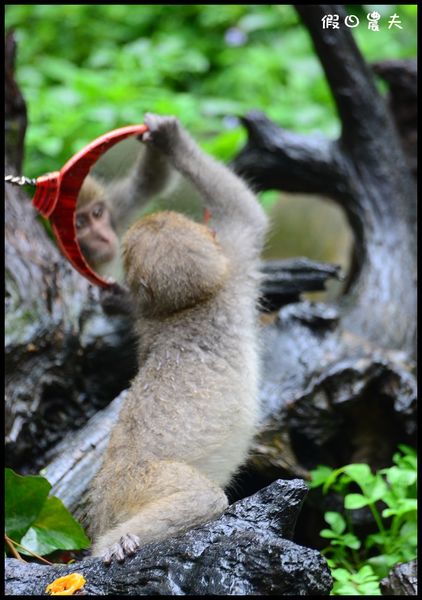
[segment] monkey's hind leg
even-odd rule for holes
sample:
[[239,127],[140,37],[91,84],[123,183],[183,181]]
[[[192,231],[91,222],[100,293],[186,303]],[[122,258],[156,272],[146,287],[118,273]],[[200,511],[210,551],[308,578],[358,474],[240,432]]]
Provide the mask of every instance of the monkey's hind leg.
[[120,562],[128,555],[133,554],[138,547],[153,541],[168,538],[214,518],[220,515],[228,505],[227,498],[222,489],[194,468],[184,463],[172,461],[158,461],[147,465],[139,474],[138,489],[131,490],[128,494],[122,489],[122,509],[129,499],[131,516],[103,534],[94,541],[92,552],[93,556],[102,556],[105,563],[109,563],[114,559]]

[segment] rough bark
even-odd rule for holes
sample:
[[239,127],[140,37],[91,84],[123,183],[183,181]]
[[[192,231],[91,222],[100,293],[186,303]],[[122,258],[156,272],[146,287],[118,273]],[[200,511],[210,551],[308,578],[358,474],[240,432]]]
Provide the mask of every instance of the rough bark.
[[42,466],[44,452],[63,437],[64,432],[81,426],[100,407],[104,406],[121,391],[135,371],[134,342],[127,319],[120,317],[106,318],[98,301],[98,292],[67,265],[39,222],[27,198],[21,191],[7,187],[6,192],[5,246],[6,340],[5,356],[6,384],[6,462],[10,467],[31,469]]
[[219,519],[192,530],[183,535],[158,543],[151,543],[142,548],[122,565],[115,563],[107,568],[99,559],[89,558],[72,565],[48,567],[34,564],[24,564],[14,559],[6,559],[5,592],[9,595],[42,595],[47,585],[57,578],[73,572],[80,572],[86,578],[85,592],[90,595],[311,595],[328,595],[333,583],[324,558],[317,551],[299,546],[291,541],[298,513],[306,495],[307,488],[301,480],[285,481],[278,480],[255,495],[231,505]]
[[374,72],[389,85],[388,104],[391,112],[401,140],[403,150],[412,173],[416,178],[417,172],[417,115],[418,111],[417,90],[417,63],[416,59],[411,59],[407,60],[385,60],[376,62],[372,66]]
[[390,572],[388,576],[382,580],[380,584],[382,595],[395,595],[399,596],[412,595],[417,595],[417,561],[416,559],[407,563],[401,563],[396,565]]
[[276,310],[282,306],[290,303],[297,302],[301,299],[301,295],[305,292],[324,291],[326,283],[328,279],[341,279],[340,266],[315,262],[303,257],[302,258],[283,260],[272,260],[263,262],[262,269],[264,276],[262,287],[262,295],[261,308],[269,312]]

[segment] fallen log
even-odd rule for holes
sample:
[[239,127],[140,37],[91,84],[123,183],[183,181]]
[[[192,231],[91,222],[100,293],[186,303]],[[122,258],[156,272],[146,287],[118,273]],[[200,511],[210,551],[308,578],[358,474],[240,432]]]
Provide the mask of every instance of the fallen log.
[[108,568],[100,559],[88,558],[71,565],[44,566],[23,563],[15,559],[6,559],[5,582],[5,595],[43,595],[47,585],[57,578],[73,572],[81,573],[86,579],[85,592],[90,595],[288,595],[328,595],[332,584],[331,576],[324,558],[317,551],[299,546],[291,541],[298,513],[306,495],[307,488],[301,480],[285,481],[278,480],[253,496],[232,504],[219,519],[196,528],[182,535],[160,542],[149,543],[122,564],[114,563]]

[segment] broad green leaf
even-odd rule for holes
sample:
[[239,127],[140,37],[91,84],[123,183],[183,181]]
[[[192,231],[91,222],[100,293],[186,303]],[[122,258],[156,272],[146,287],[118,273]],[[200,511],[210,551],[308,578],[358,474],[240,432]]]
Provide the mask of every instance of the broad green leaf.
[[69,550],[75,550],[90,547],[90,541],[85,534],[81,526],[72,516],[59,499],[55,497],[52,497],[47,499],[41,512],[36,520],[21,541],[26,548],[41,555],[46,555],[58,549]]
[[[323,484],[328,478],[332,474],[333,470],[329,467],[321,465],[318,465],[318,467],[310,472],[312,478],[309,484],[310,488],[314,488],[319,486]],[[262,199],[262,194],[261,197]]]
[[10,468],[5,468],[5,529],[8,536],[16,541],[20,541],[23,536],[39,515],[48,496],[51,486],[47,480],[39,476],[21,476],[17,474]]
[[396,508],[387,508],[382,511],[382,517],[386,518],[397,515],[401,514],[401,513],[400,509]]
[[323,493],[326,493],[331,486],[335,483],[338,477],[344,473],[345,466],[340,468],[332,471],[330,475],[329,474],[323,486]]
[[399,499],[399,500],[395,508],[388,508],[383,510],[382,516],[386,518],[395,515],[403,515],[417,510],[417,500],[409,498],[410,499]]
[[348,533],[343,535],[343,541],[344,545],[353,549],[359,549],[361,545],[361,543],[359,539],[354,535],[350,533]]
[[417,454],[415,448],[413,448],[407,445],[403,444],[398,444],[398,446],[401,452],[407,457],[412,457],[416,459],[417,458]]
[[331,530],[327,529],[324,529],[320,531],[320,536],[326,538],[330,539],[333,538],[337,538],[338,536],[336,533]]
[[[395,489],[394,492],[390,489],[390,490],[386,492],[382,499],[384,503],[388,506],[394,509],[397,505],[398,500],[400,496],[398,498],[397,492],[401,490]],[[404,494],[405,494],[405,489],[400,491]]]
[[377,474],[374,478],[372,484],[369,484],[367,488],[367,493],[371,502],[373,503],[383,498],[388,491],[388,488],[384,480],[381,476]]
[[411,485],[416,482],[417,476],[416,471],[393,466],[386,470],[386,475],[387,479],[392,485],[400,487],[407,487]]
[[325,513],[324,518],[326,522],[330,525],[332,529],[335,533],[339,534],[343,533],[346,528],[346,523],[344,517],[339,513],[330,511]]
[[57,81],[61,81],[70,83],[77,68],[69,61],[65,59],[60,59],[56,57],[52,56],[44,56],[42,66],[43,73],[52,79]]
[[371,471],[369,466],[366,464],[351,464],[344,467],[344,472],[354,481],[360,486],[366,494],[367,486],[372,484],[374,476]]
[[338,581],[341,582],[346,582],[350,580],[350,574],[346,569],[342,568],[336,568],[338,569],[333,569],[331,572],[332,577]]
[[409,468],[413,470],[417,470],[418,462],[416,455],[414,456],[410,455],[400,456],[399,454],[399,458],[400,457],[398,461],[394,461],[394,458],[393,461],[398,463],[396,464],[401,467],[405,467]]
[[332,539],[331,544],[332,547],[344,547],[345,545],[344,540],[342,536],[338,536],[336,535],[335,539]]
[[368,549],[376,545],[381,546],[385,543],[385,535],[382,533],[375,533],[368,535],[365,539],[365,547]]
[[381,595],[381,592],[380,587],[378,581],[374,581],[374,582],[363,583],[359,585],[359,593],[362,595]]
[[346,509],[358,509],[368,505],[369,503],[368,499],[364,496],[360,494],[349,494],[345,496],[344,505]]
[[404,499],[400,499],[399,502],[399,507],[406,510],[407,511],[417,510],[417,506],[418,502],[417,499],[413,498],[406,498]]
[[372,580],[376,579],[376,577],[372,568],[370,565],[364,565],[357,572],[355,580],[357,581],[358,579],[361,581],[368,580]]
[[367,561],[373,569],[378,578],[382,578],[388,575],[389,571],[393,565],[400,561],[400,557],[396,554],[392,554],[388,555],[386,554],[382,554],[374,557],[370,557]]
[[338,582],[333,585],[332,594],[335,595],[358,595],[358,593],[357,589],[354,584],[350,583],[346,583]]
[[400,529],[400,538],[399,536],[398,541],[402,548],[404,544],[408,547],[412,548],[416,548],[417,544],[418,535],[417,527],[416,516],[415,514],[411,520],[409,516]]

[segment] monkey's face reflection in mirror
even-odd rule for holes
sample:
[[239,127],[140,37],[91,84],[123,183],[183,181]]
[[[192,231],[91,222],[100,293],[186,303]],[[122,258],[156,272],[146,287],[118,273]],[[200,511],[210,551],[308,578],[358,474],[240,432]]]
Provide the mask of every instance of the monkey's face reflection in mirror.
[[143,200],[135,197],[143,191],[136,186],[140,165],[136,169],[136,164],[145,150],[140,142],[134,136],[117,144],[101,156],[85,179],[79,191],[75,219],[76,237],[82,253],[87,263],[98,275],[116,280],[121,282],[123,278],[120,253],[120,238],[124,231],[139,215],[134,212],[137,204],[141,205]]
[[[146,213],[177,206],[177,210],[189,215],[196,220],[202,220],[202,214],[194,194],[190,191],[186,194],[186,181],[171,168],[166,158],[154,148],[145,146],[134,136],[117,144],[100,157],[83,182],[78,197],[75,220],[76,236],[82,253],[89,266],[101,277],[107,277],[119,282],[123,282],[123,272],[120,248],[120,240],[131,225]],[[146,206],[154,198],[154,205]],[[167,198],[172,200],[166,205]]]
[[91,176],[87,176],[78,196],[77,209],[75,223],[77,238],[80,247],[85,259],[91,268],[101,276],[112,275],[117,265],[115,264],[119,254],[119,241],[113,224],[108,202],[106,189]]

